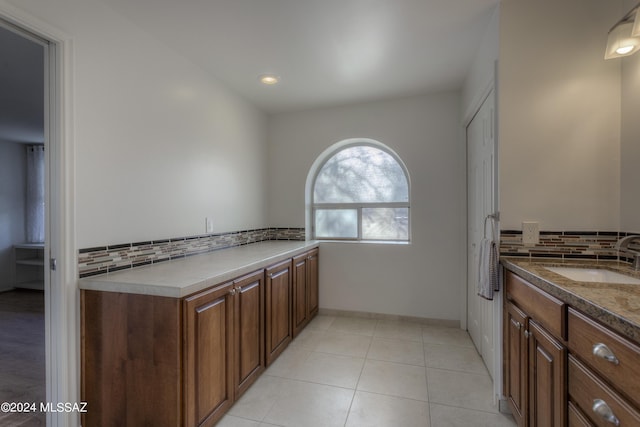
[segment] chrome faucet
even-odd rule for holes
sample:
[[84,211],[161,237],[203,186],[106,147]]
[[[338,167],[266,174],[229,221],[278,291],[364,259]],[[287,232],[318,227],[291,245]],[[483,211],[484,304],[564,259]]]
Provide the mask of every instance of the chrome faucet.
[[623,251],[633,255],[634,256],[633,267],[635,271],[640,271],[640,251],[632,249],[628,247],[631,242],[636,241],[640,244],[640,235],[629,235],[621,239],[616,243],[615,248],[619,251]]

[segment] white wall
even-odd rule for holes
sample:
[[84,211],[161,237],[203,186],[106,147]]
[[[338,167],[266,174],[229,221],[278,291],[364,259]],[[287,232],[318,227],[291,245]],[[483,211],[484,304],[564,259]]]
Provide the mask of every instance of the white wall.
[[76,233],[78,248],[205,233],[205,217],[212,217],[215,231],[226,231],[265,226],[266,204],[264,193],[266,144],[266,116],[258,110],[228,90],[203,71],[155,40],[104,5],[94,0],[11,0],[11,3],[69,36],[73,45],[74,136],[76,149]]
[[12,256],[13,244],[25,242],[25,223],[26,167],[26,150],[25,145],[11,142],[0,141],[0,291],[12,288],[13,272]]
[[[621,60],[622,66],[622,119],[621,142],[621,230],[640,233],[640,121],[637,117],[640,117],[640,52]],[[627,9],[629,9],[634,5],[630,5]]]
[[480,106],[483,96],[486,95],[486,89],[494,80],[499,53],[499,32],[500,8],[496,7],[471,67],[463,85],[461,99],[462,111],[464,115],[462,119],[470,119]]
[[433,95],[339,107],[273,115],[269,120],[269,223],[275,226],[305,226],[305,182],[311,166],[318,156],[331,145],[347,138],[362,137],[378,140],[393,149],[404,161],[409,171],[411,182],[412,241],[410,245],[354,243],[325,243],[322,247],[320,270],[321,291],[321,308],[456,320],[460,318],[459,289],[464,280],[465,266],[460,264],[461,238],[465,231],[460,226],[464,213],[463,194],[465,175],[464,156],[460,156],[459,93],[443,93]]
[[545,0],[531,1],[503,0],[500,15],[499,116],[499,135],[501,222],[502,229],[520,229],[522,220],[537,220],[542,230],[618,230],[620,214],[620,87],[619,64],[615,61],[603,61],[607,30],[621,17],[620,8],[612,6],[612,2],[599,0]]

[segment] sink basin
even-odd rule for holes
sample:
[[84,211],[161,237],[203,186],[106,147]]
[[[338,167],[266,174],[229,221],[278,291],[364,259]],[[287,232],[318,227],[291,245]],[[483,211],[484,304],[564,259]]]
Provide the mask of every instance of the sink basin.
[[588,282],[610,283],[625,284],[633,284],[640,285],[640,279],[609,270],[600,268],[587,268],[565,267],[544,267],[553,272],[575,281]]

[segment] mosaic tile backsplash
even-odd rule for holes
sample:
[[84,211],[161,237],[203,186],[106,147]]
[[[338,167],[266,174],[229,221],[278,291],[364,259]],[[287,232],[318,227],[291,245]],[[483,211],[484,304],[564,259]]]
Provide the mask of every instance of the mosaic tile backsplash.
[[212,251],[222,249],[270,240],[305,240],[305,228],[264,228],[251,230],[187,237],[174,238],[154,241],[121,244],[99,247],[80,249],[78,256],[79,274],[80,278],[92,276],[185,257]]
[[[79,274],[80,278],[92,276],[170,260],[231,247],[272,240],[305,240],[305,228],[263,228],[225,233],[132,243],[80,249],[78,256]],[[620,258],[614,244],[621,238],[636,233],[612,232],[550,231],[540,231],[540,243],[530,247],[522,244],[522,232],[518,230],[503,230],[501,233],[500,256],[599,259],[615,260]],[[640,243],[628,246],[632,249],[640,251]],[[622,254],[621,260],[630,261],[633,259]]]
[[[503,230],[501,233],[500,256],[539,257],[548,257],[568,259],[572,258],[614,260],[620,259],[631,262],[631,258],[619,253],[615,248],[616,242],[623,237],[636,233],[614,232],[553,231],[540,231],[540,242],[534,246],[525,246],[522,242],[522,230]],[[640,244],[629,245],[629,249],[640,250]]]

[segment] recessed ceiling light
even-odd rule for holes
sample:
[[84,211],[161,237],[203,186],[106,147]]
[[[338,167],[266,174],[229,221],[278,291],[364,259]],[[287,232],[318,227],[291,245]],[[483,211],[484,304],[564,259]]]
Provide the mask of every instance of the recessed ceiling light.
[[258,78],[260,82],[266,85],[274,85],[278,83],[280,79],[278,76],[271,74],[264,74],[259,76],[259,78]]

